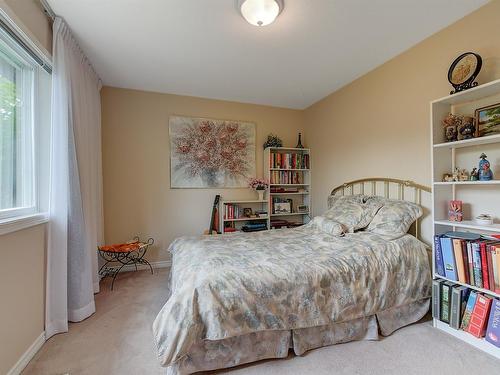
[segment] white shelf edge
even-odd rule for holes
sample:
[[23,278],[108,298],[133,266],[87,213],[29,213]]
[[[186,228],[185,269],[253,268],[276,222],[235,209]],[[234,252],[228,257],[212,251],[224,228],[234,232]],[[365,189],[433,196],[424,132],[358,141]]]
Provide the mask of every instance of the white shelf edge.
[[307,171],[311,170],[307,168],[302,169],[298,168],[293,169],[291,168],[270,168],[271,171]]
[[452,222],[453,221],[443,220],[434,220],[434,224],[437,225],[442,225],[446,226],[463,228],[483,231],[494,232],[500,232],[500,224],[495,223],[491,225],[480,225],[476,224],[472,221]]
[[[466,90],[437,99],[431,102],[431,104],[447,104],[451,105],[464,104],[468,102],[477,100],[491,96],[497,94],[500,90],[500,79],[498,79],[493,81],[482,84],[470,89]],[[487,95],[478,95],[482,91],[487,91]]]
[[224,222],[229,222],[246,221],[264,220],[266,220],[270,217],[266,215],[266,216],[259,217],[255,218],[246,218],[248,217],[243,218],[227,219],[223,219]]
[[270,186],[308,186],[311,184],[270,184]]
[[278,150],[287,151],[285,150],[294,151],[305,151],[310,152],[310,149],[308,148],[302,148],[284,147],[268,147],[269,150]]
[[433,182],[433,185],[474,185],[479,186],[484,185],[482,186],[493,185],[500,185],[500,180],[491,180],[489,181],[455,181],[451,182],[443,181]]
[[496,298],[500,298],[500,294],[498,294],[488,289],[481,288],[465,283],[447,278],[436,273],[434,273],[434,279],[437,278],[445,280],[467,287],[467,288],[475,290],[481,293],[487,294]]
[[235,200],[233,201],[222,201],[223,204],[237,204],[254,203],[267,203],[267,200]]
[[270,195],[307,195],[311,193],[309,192],[284,192],[280,193],[276,192],[271,192]]
[[309,215],[310,213],[311,212],[307,212],[303,213],[294,213],[278,214],[272,214],[269,216],[273,217],[284,216],[288,216],[305,215]]
[[462,341],[467,343],[499,359],[500,359],[500,348],[498,348],[484,339],[477,338],[470,334],[462,330],[457,330],[452,328],[446,323],[434,318],[433,321],[433,326],[438,329],[459,339]]
[[436,148],[457,148],[468,147],[487,144],[500,142],[500,134],[496,134],[494,135],[480,137],[464,140],[434,144],[433,147]]

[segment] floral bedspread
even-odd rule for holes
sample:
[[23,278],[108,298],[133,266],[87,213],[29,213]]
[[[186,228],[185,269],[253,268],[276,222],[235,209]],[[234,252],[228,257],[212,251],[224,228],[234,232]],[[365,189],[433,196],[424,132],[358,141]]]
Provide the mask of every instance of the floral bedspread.
[[393,240],[387,240],[382,236],[366,232],[360,232],[337,236],[326,234],[313,225],[307,225],[300,228],[218,236],[185,237],[175,240],[169,248],[173,256],[172,276],[172,294],[154,321],[153,332],[162,366],[170,366],[188,353],[191,346],[201,340],[217,340],[265,330],[289,330],[330,324],[372,315],[389,308],[405,305],[429,297],[431,288],[431,274],[425,247],[420,241],[408,234]]

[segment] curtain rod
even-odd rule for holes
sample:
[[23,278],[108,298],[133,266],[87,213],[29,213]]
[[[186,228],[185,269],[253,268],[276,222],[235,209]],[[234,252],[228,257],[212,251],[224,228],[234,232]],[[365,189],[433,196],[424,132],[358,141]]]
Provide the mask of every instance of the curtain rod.
[[49,4],[48,4],[47,0],[40,0],[40,2],[43,8],[43,10],[47,17],[52,21],[54,21],[56,16]]

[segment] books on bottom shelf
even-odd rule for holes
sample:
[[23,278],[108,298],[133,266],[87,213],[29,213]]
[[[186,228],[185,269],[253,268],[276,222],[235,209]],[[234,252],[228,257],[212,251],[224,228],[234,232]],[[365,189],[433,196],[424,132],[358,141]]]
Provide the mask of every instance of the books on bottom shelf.
[[476,240],[466,240],[445,235],[438,235],[434,237],[434,255],[435,269],[437,274],[450,280],[455,281],[475,287],[492,291],[497,294],[500,294],[500,241],[480,238]]
[[500,300],[446,280],[437,279],[432,282],[432,316],[436,319],[449,324],[450,327],[458,330],[462,330],[478,338],[485,338],[486,341],[499,348],[500,348]]

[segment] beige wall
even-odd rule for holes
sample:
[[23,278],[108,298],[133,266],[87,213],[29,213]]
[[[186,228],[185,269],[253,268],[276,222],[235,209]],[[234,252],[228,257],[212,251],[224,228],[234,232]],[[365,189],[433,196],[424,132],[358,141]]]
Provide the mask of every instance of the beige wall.
[[189,97],[104,87],[101,94],[102,108],[105,233],[107,242],[125,241],[135,234],[154,237],[157,245],[148,257],[153,261],[168,259],[166,250],[170,242],[177,236],[188,234],[201,234],[209,225],[212,202],[216,194],[221,194],[224,199],[241,198],[256,198],[255,193],[249,189],[170,189],[170,158],[168,124],[169,116],[173,114],[224,119],[246,120],[256,123],[257,175],[262,177],[263,159],[263,143],[270,132],[278,134],[286,146],[294,146],[303,123],[301,111]]
[[[45,225],[39,225],[34,227],[0,236],[0,256],[2,260],[0,278],[0,374],[6,374],[44,330],[44,291],[45,255]],[[38,44],[47,50],[51,51],[51,28],[39,5],[37,0],[0,0],[0,7],[13,17],[20,27],[24,29],[31,37],[38,39]]]
[[39,225],[34,227],[5,235],[0,237],[0,250],[2,262],[0,276],[0,296],[1,300],[0,317],[0,374],[6,374],[10,369],[44,330],[44,289],[45,225]]
[[352,179],[377,176],[410,179],[427,185],[431,183],[429,105],[430,101],[449,94],[451,87],[447,81],[447,70],[452,61],[461,53],[472,50],[483,56],[483,69],[478,78],[479,83],[484,83],[500,77],[500,36],[498,28],[500,13],[500,1],[496,0],[433,36],[322,100],[305,110],[305,121],[309,143],[313,153],[313,190],[314,214],[320,214],[326,207],[326,198],[333,187]]

